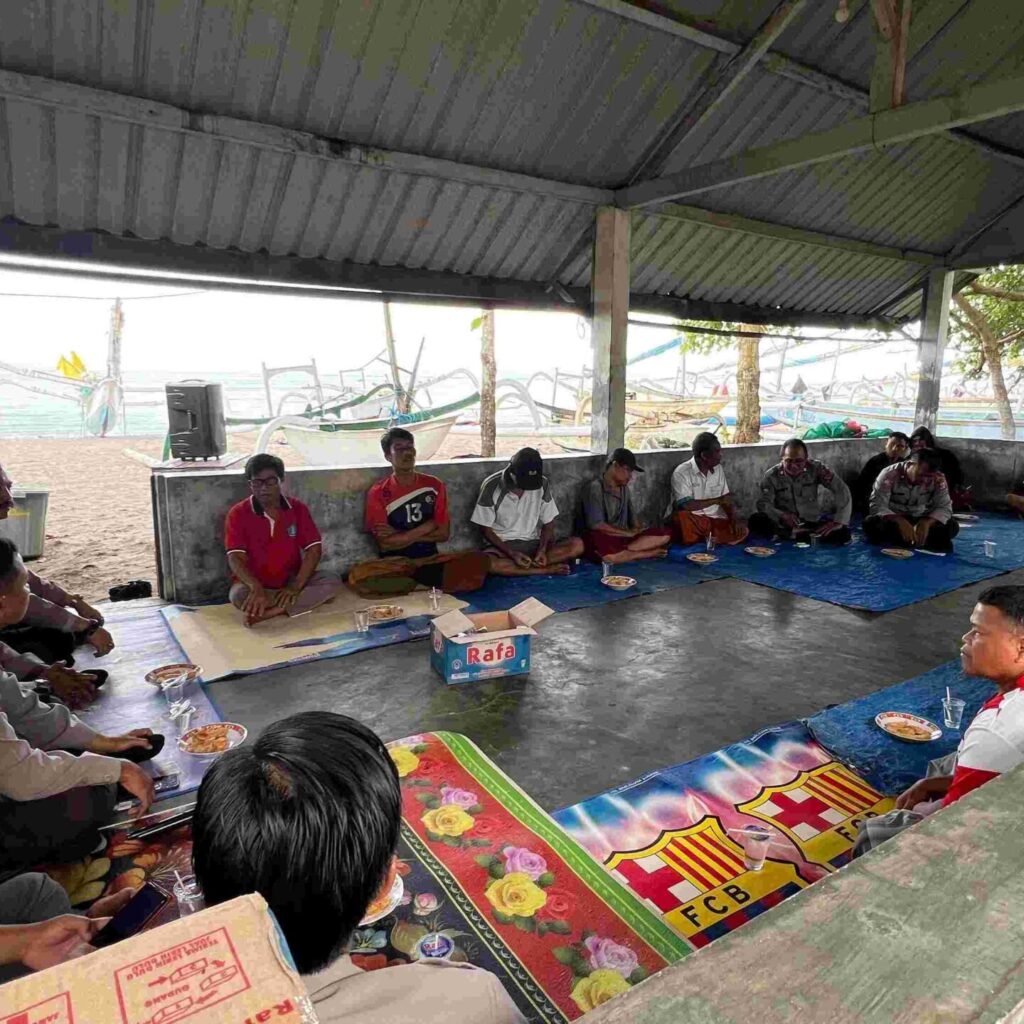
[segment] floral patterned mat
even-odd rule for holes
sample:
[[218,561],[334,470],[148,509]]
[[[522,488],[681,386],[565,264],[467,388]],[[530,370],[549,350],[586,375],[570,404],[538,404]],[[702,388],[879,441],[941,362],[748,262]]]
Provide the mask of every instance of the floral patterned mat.
[[442,932],[456,943],[454,957],[495,972],[528,1021],[545,1022],[573,1020],[690,952],[687,944],[616,881],[465,737],[443,732],[411,737],[389,746],[403,786],[403,821],[400,855],[405,887],[403,902],[392,915],[356,933],[352,951],[354,962],[367,969],[410,961],[417,941],[430,932]]

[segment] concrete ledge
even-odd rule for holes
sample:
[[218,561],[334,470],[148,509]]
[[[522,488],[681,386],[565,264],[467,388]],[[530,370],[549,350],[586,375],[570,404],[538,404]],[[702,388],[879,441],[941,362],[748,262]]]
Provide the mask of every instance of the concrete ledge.
[[1024,1021],[1024,819],[1020,813],[1024,766],[979,790],[755,920],[586,1015],[588,1024],[699,1024],[716,1021],[738,1024],[780,1024],[797,1020],[833,1024],[868,1022],[911,1024]]
[[[231,505],[249,494],[241,469],[187,472],[154,470],[151,477],[161,596],[170,601],[192,604],[227,600],[228,578],[223,545],[223,519]],[[375,554],[375,548],[362,529],[365,491],[388,470],[383,462],[377,467],[298,468],[287,471],[288,491],[309,505],[325,539],[323,568],[341,572]],[[1019,442],[942,439],[962,460],[967,477],[980,501],[997,501],[1022,474],[1024,463]],[[468,522],[482,479],[505,466],[507,460],[468,459],[445,463],[427,463],[424,470],[442,479],[448,486],[452,532],[449,548],[464,549],[480,546],[480,533]],[[603,470],[605,458],[591,455],[565,455],[546,458],[547,470],[561,514],[556,527],[559,537],[572,533],[581,485]],[[691,457],[688,449],[638,453],[638,461],[645,471],[633,483],[644,518],[659,523],[668,503],[669,479],[675,466]],[[725,470],[731,487],[746,512],[753,510],[762,474],[778,460],[778,443],[726,446]],[[849,482],[855,480],[863,463],[881,447],[877,440],[829,440],[808,442],[813,457],[826,462]]]

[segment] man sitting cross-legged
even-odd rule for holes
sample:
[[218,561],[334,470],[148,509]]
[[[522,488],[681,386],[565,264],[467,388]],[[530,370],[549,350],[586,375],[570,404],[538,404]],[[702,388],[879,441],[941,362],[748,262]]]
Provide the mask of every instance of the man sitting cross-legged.
[[959,524],[952,517],[952,504],[946,481],[941,471],[941,457],[930,449],[918,449],[906,461],[894,464],[879,474],[872,493],[869,516],[864,520],[863,529],[867,540],[874,544],[902,545],[946,553],[952,550],[952,541],[959,531]]
[[711,537],[717,543],[732,545],[742,543],[748,535],[748,526],[738,513],[721,466],[722,456],[721,444],[714,434],[704,432],[697,435],[692,442],[693,459],[678,465],[671,476],[671,500],[665,516],[674,524],[683,545],[690,545]]
[[407,594],[418,585],[439,588],[448,592],[477,590],[484,583],[490,564],[488,557],[480,552],[438,553],[438,544],[448,541],[450,534],[447,488],[441,479],[417,471],[415,436],[405,428],[395,427],[387,431],[381,439],[382,452],[394,471],[373,485],[366,494],[364,522],[366,531],[372,534],[382,558],[353,566],[348,575],[349,586],[366,597]]
[[855,856],[865,852],[942,807],[949,806],[976,788],[1024,762],[1024,586],[992,586],[981,594],[971,614],[969,631],[962,637],[961,664],[965,675],[990,680],[998,691],[979,711],[964,734],[956,754],[931,762],[928,777],[915,783],[898,797],[895,811],[862,824],[855,849]]
[[193,823],[193,864],[208,906],[256,891],[267,901],[285,937],[321,1024],[387,1024],[410,1021],[428,1024],[457,1020],[462,1024],[519,1024],[522,1018],[494,975],[466,964],[423,958],[408,965],[364,972],[347,956],[347,947],[369,905],[389,876],[399,837],[401,798],[398,773],[387,751],[375,733],[351,718],[327,712],[307,712],[273,723],[255,741],[227,753],[210,767],[199,789]]
[[[850,490],[842,479],[823,463],[810,459],[806,443],[794,437],[783,445],[780,463],[768,470],[762,479],[756,513],[748,520],[751,535],[768,539],[803,540],[815,536],[824,544],[836,546],[847,544],[851,539],[849,527],[852,505]],[[822,515],[819,487],[828,488],[834,496],[836,508],[831,516]]]
[[576,537],[555,541],[555,521],[559,513],[543,469],[543,460],[538,450],[528,447],[517,451],[506,468],[486,478],[482,483],[471,521],[481,527],[487,546],[486,551],[491,557],[491,572],[496,575],[511,576],[546,574],[565,575],[571,571],[567,563],[584,553],[583,541]]
[[632,452],[625,448],[618,448],[609,456],[603,475],[589,482],[584,491],[582,503],[582,517],[585,528],[584,543],[587,556],[593,560],[614,564],[643,559],[665,557],[671,538],[671,530],[664,527],[645,528],[639,521],[629,485],[635,474],[643,472]]
[[229,592],[229,600],[244,613],[246,627],[282,615],[296,615],[308,612],[336,596],[342,585],[338,574],[317,571],[322,552],[321,536],[306,505],[300,501],[283,493],[284,465],[281,459],[269,454],[256,454],[248,460],[244,471],[252,494],[229,509],[225,524],[225,542],[228,562],[234,581]]

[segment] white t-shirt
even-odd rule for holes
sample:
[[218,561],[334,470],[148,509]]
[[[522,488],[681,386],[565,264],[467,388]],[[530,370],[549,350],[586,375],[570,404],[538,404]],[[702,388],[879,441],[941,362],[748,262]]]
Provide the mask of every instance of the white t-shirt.
[[[694,458],[677,466],[671,477],[671,489],[672,497],[665,516],[674,514],[676,502],[690,500],[705,500],[709,498],[721,497],[730,491],[721,465],[716,466],[706,474],[701,472]],[[712,505],[695,511],[691,514],[719,518],[726,518],[725,512],[720,505]]]
[[524,491],[519,496],[512,489],[512,480],[506,471],[499,471],[484,480],[471,519],[474,524],[492,529],[502,541],[531,541],[539,539],[541,527],[555,520],[558,515],[558,509],[551,493],[548,481],[544,476],[542,488]]

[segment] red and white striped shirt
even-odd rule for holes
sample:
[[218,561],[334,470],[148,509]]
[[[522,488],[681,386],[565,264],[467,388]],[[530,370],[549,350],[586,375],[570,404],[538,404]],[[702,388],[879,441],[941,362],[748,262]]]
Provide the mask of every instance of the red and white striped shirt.
[[1024,762],[1024,675],[1013,690],[997,695],[984,704],[966,731],[959,747],[952,782],[942,804],[947,806],[988,781]]

